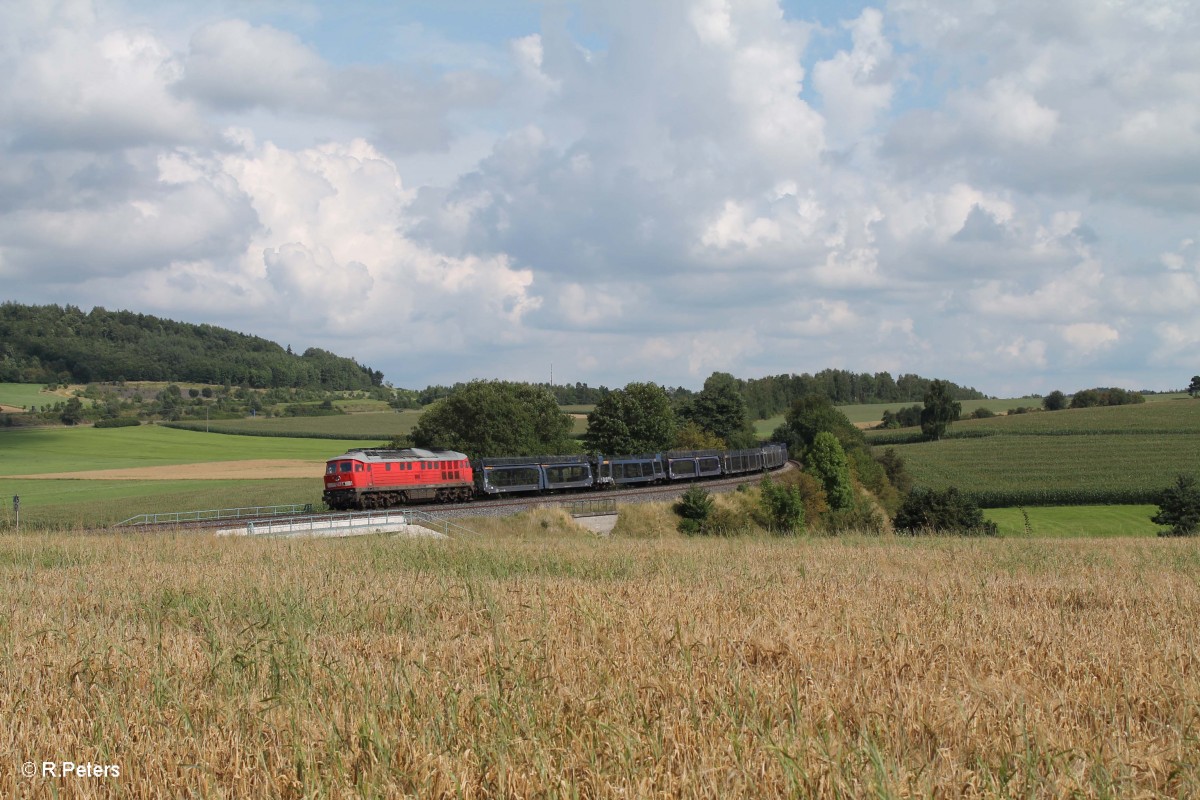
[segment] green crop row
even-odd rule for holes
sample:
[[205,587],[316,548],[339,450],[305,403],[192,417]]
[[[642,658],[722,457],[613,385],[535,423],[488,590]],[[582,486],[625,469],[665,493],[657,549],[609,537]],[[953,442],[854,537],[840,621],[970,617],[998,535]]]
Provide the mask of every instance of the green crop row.
[[[938,489],[955,486],[970,494],[989,492],[987,505],[1090,503],[1113,502],[1147,502],[1148,493],[1164,489],[1179,473],[1200,473],[1200,437],[1158,434],[1136,436],[1117,434],[1079,436],[996,436],[978,439],[953,439],[897,447],[917,485]],[[1064,500],[1070,492],[1082,493],[1079,500]]]
[[969,490],[963,493],[982,508],[1007,508],[1027,506],[1077,506],[1154,504],[1158,502],[1162,489],[1077,488],[1061,489],[1027,488],[1029,489],[995,490],[979,489]]

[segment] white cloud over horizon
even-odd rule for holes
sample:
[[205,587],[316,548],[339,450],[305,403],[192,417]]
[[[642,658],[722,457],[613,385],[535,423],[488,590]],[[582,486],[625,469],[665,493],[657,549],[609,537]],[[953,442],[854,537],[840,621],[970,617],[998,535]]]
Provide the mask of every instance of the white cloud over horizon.
[[[821,19],[773,0],[571,1],[539,8],[540,24],[492,38],[448,20],[392,13],[381,33],[392,49],[353,57],[323,29],[351,29],[356,7],[313,2],[302,14],[263,14],[231,4],[208,15],[97,0],[0,5],[0,278],[3,300],[122,308],[252,332],[299,348],[319,346],[365,362],[402,387],[490,377],[561,380],[615,386],[637,379],[697,387],[713,369],[747,377],[833,368],[942,376],[999,395],[1117,383],[1132,388],[1181,388],[1195,371],[1200,334],[1188,313],[1200,298],[1200,92],[1199,9],[1183,2],[1021,4],[896,0]],[[531,5],[513,1],[514,19]]]

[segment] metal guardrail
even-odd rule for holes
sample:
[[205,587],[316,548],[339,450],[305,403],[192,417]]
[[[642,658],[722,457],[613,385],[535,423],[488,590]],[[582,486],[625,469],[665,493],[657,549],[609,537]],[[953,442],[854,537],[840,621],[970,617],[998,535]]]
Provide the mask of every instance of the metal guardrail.
[[302,514],[311,514],[313,510],[312,503],[304,504],[247,507],[241,508],[170,512],[138,515],[117,523],[113,527],[144,525],[199,522],[243,519],[248,518],[284,516],[294,516]]
[[570,501],[562,504],[568,512],[573,517],[612,515],[617,513],[616,500],[612,498],[589,499]]
[[317,535],[344,531],[350,532],[387,525],[417,525],[449,537],[453,534],[479,535],[466,527],[429,513],[410,509],[388,509],[328,514],[322,514],[251,521],[247,523],[246,535],[265,536],[295,535],[302,534]]

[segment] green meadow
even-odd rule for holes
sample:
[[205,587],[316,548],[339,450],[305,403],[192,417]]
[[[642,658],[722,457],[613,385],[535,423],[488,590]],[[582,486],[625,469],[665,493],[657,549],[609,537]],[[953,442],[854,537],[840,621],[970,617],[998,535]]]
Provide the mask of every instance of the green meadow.
[[0,405],[18,408],[26,408],[66,401],[67,397],[56,393],[44,391],[42,385],[32,384],[0,383]]
[[388,411],[367,411],[325,416],[269,417],[253,417],[230,420],[187,420],[173,425],[193,430],[232,434],[278,437],[328,437],[387,440],[393,437],[410,434],[421,414],[420,410]]
[[304,460],[323,461],[352,447],[379,446],[377,441],[334,441],[311,439],[235,436],[174,429],[153,425],[111,429],[51,427],[0,431],[0,476],[19,476],[24,475],[243,460]]
[[1035,538],[1108,537],[1155,537],[1160,528],[1149,520],[1158,509],[1151,505],[1108,505],[1101,506],[1034,507],[990,509],[985,512],[986,518],[997,523],[1001,536],[1030,536]]
[[0,478],[0,527],[7,527],[14,522],[10,498],[17,494],[21,499],[21,523],[23,527],[64,530],[84,530],[110,526],[140,514],[147,514],[311,503],[317,509],[321,509],[320,465],[316,465],[312,479],[175,480],[90,480],[72,479],[28,480]]
[[[20,495],[22,524],[56,528],[107,526],[137,514],[297,503],[320,505],[322,462],[355,446],[375,446],[378,442],[232,436],[145,425],[137,427],[110,429],[49,427],[0,431],[0,521],[12,522],[11,497]],[[248,464],[245,476],[237,479],[112,480],[72,478],[70,474],[96,470],[165,467],[228,461],[312,461],[312,478],[256,478],[255,467]],[[64,473],[63,478],[27,479],[26,475]]]

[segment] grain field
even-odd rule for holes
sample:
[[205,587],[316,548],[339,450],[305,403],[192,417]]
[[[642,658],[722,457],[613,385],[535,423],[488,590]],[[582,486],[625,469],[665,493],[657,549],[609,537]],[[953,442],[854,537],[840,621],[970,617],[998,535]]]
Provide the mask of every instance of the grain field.
[[[1200,665],[1197,660],[1200,552],[1193,542],[1156,540],[769,539],[593,538],[545,512],[475,539],[439,542],[376,538],[337,541],[229,540],[183,533],[153,536],[69,534],[0,537],[0,677],[1,796],[124,797],[733,797],[744,796],[1143,797],[1200,795]],[[120,776],[63,778],[40,773],[42,762],[117,766]]]

